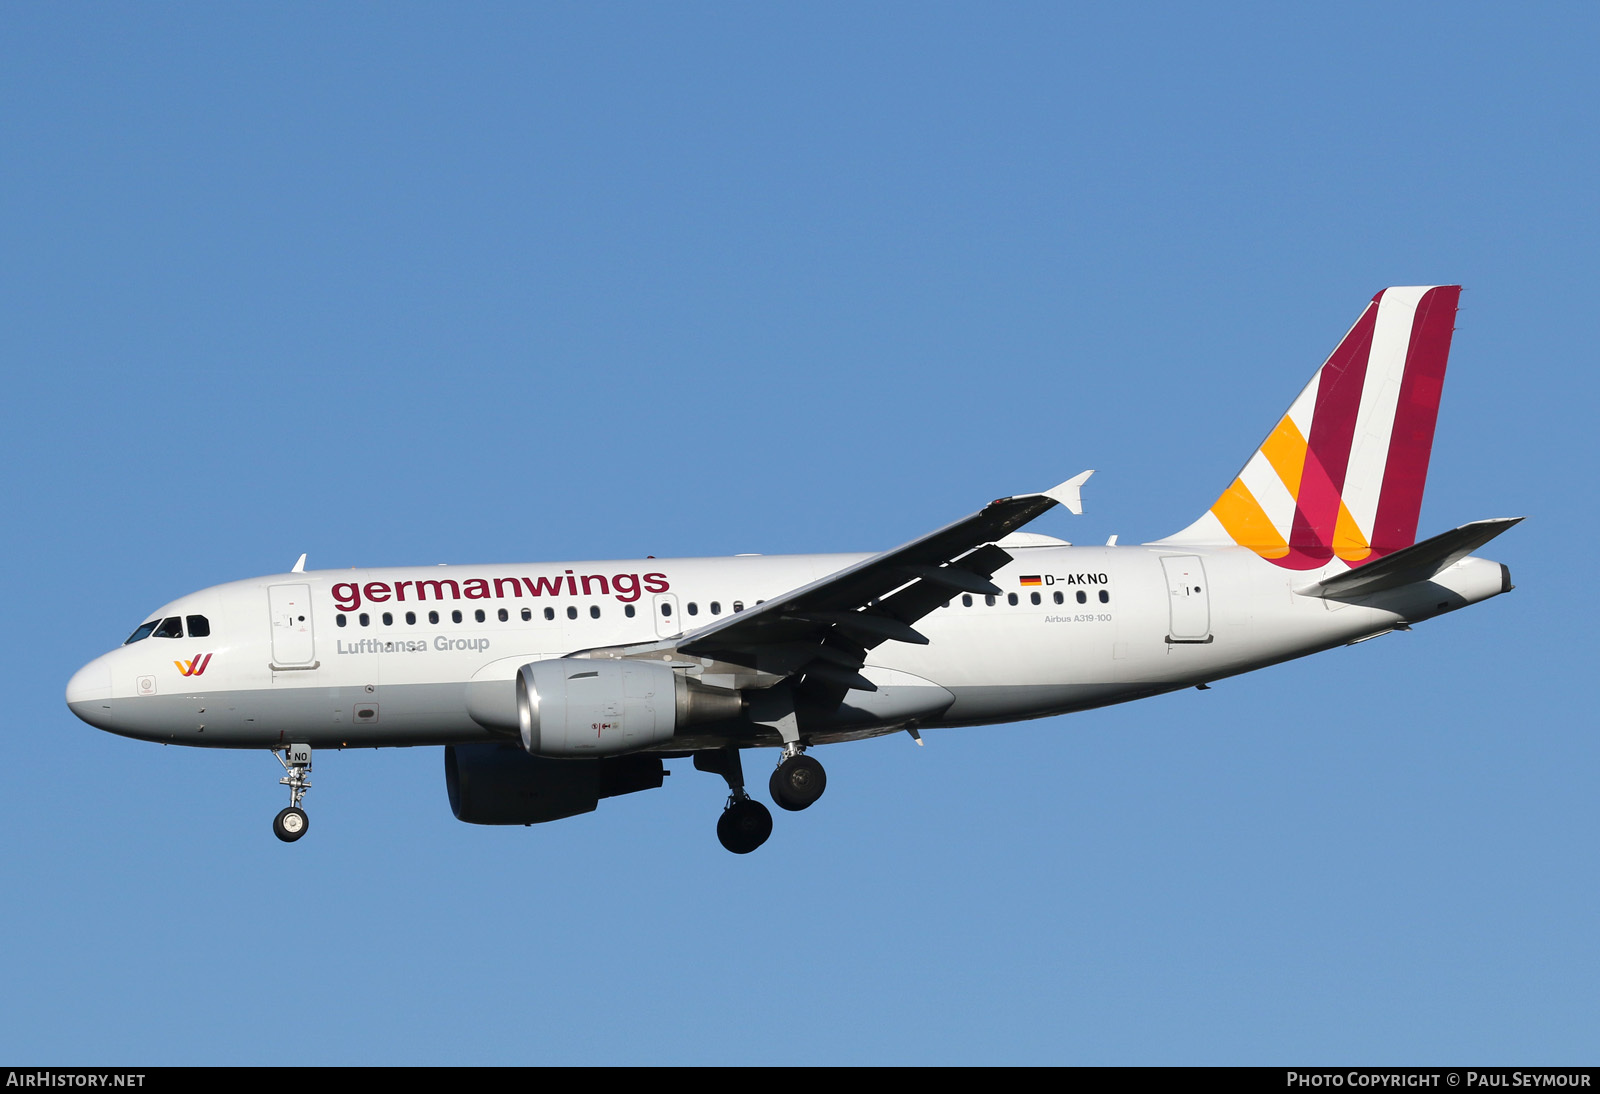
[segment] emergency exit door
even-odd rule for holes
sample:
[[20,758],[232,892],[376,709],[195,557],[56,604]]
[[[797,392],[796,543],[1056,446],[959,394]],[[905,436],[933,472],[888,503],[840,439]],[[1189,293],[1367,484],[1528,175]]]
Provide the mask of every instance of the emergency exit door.
[[657,632],[660,637],[672,637],[682,632],[683,628],[682,623],[678,616],[678,601],[675,594],[668,593],[655,596],[653,605]]

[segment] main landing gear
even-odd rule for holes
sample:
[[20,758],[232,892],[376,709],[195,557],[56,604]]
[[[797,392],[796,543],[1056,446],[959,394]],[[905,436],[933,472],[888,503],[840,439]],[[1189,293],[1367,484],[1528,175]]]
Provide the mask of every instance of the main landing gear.
[[728,851],[737,854],[747,854],[761,846],[770,836],[774,824],[769,810],[759,802],[747,796],[742,799],[731,797],[717,823],[717,832],[719,840]]
[[718,839],[727,850],[736,854],[748,854],[763,844],[770,836],[773,827],[770,811],[763,805],[749,796],[745,789],[739,749],[730,746],[718,750],[695,752],[693,759],[695,768],[724,776],[731,794],[717,825]]
[[283,842],[294,842],[301,838],[309,828],[308,814],[299,805],[311,785],[308,779],[312,763],[312,749],[307,745],[291,745],[285,751],[287,755],[279,755],[279,749],[273,749],[273,753],[285,769],[286,775],[279,783],[288,786],[291,792],[291,805],[278,813],[273,823],[274,834]]
[[[717,824],[718,839],[726,849],[736,854],[748,854],[766,842],[772,831],[773,823],[770,811],[746,792],[739,749],[729,746],[720,749],[696,752],[692,760],[697,769],[723,775],[731,795]],[[825,771],[819,762],[803,754],[803,746],[793,743],[785,747],[783,757],[769,780],[769,789],[775,803],[785,810],[796,811],[805,809],[820,798],[826,786]]]
[[804,747],[796,742],[785,746],[782,759],[769,778],[769,791],[775,803],[785,810],[798,811],[806,809],[821,797],[826,787],[826,774],[821,764],[813,758],[803,755]]

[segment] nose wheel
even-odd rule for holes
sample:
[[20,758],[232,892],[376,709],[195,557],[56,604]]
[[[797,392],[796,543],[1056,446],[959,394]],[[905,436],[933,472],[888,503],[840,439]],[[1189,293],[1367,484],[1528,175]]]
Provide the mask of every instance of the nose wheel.
[[275,817],[273,824],[274,834],[283,842],[293,842],[301,838],[308,829],[309,821],[307,814],[300,808],[292,806],[284,809]]
[[273,748],[273,753],[285,770],[286,775],[278,781],[291,789],[291,804],[276,815],[273,824],[274,834],[281,840],[288,843],[295,842],[303,836],[309,827],[309,819],[305,811],[300,807],[302,799],[311,786],[308,778],[312,764],[312,749],[307,745],[291,745],[280,754],[280,750]]

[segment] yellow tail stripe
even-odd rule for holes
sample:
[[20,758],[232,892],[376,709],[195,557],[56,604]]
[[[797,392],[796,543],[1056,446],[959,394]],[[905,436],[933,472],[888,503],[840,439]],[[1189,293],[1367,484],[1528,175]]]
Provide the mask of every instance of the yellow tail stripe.
[[1307,452],[1307,442],[1291,418],[1286,415],[1263,443],[1260,450],[1277,473],[1291,496],[1298,500],[1299,490]]
[[1343,501],[1341,500],[1332,542],[1331,546],[1336,556],[1347,562],[1358,562],[1367,558],[1371,552],[1371,546]]
[[1286,556],[1289,551],[1288,543],[1274,526],[1252,494],[1241,480],[1236,479],[1213,506],[1212,512],[1235,543],[1248,547],[1264,558],[1272,559]]

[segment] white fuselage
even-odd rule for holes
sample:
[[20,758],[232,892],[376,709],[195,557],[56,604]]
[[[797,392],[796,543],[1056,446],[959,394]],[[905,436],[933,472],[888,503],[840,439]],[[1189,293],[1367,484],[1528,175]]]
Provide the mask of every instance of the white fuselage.
[[[104,654],[74,675],[66,695],[73,711],[93,726],[136,738],[209,747],[437,745],[507,739],[511,684],[522,664],[598,647],[650,642],[694,630],[856,563],[863,555],[806,555],[357,570],[283,574],[211,587],[165,605],[153,618],[205,617],[205,637],[146,637]],[[953,594],[949,603],[918,622],[927,646],[888,641],[871,650],[863,674],[881,686],[874,702],[839,724],[812,727],[815,744],[886,732],[915,718],[924,727],[1004,722],[1090,708],[1198,684],[1367,637],[1493,596],[1509,587],[1503,566],[1468,557],[1425,582],[1349,604],[1298,594],[1320,575],[1283,570],[1243,548],[1057,546],[1007,546],[1014,560],[993,576],[1001,596]]]

